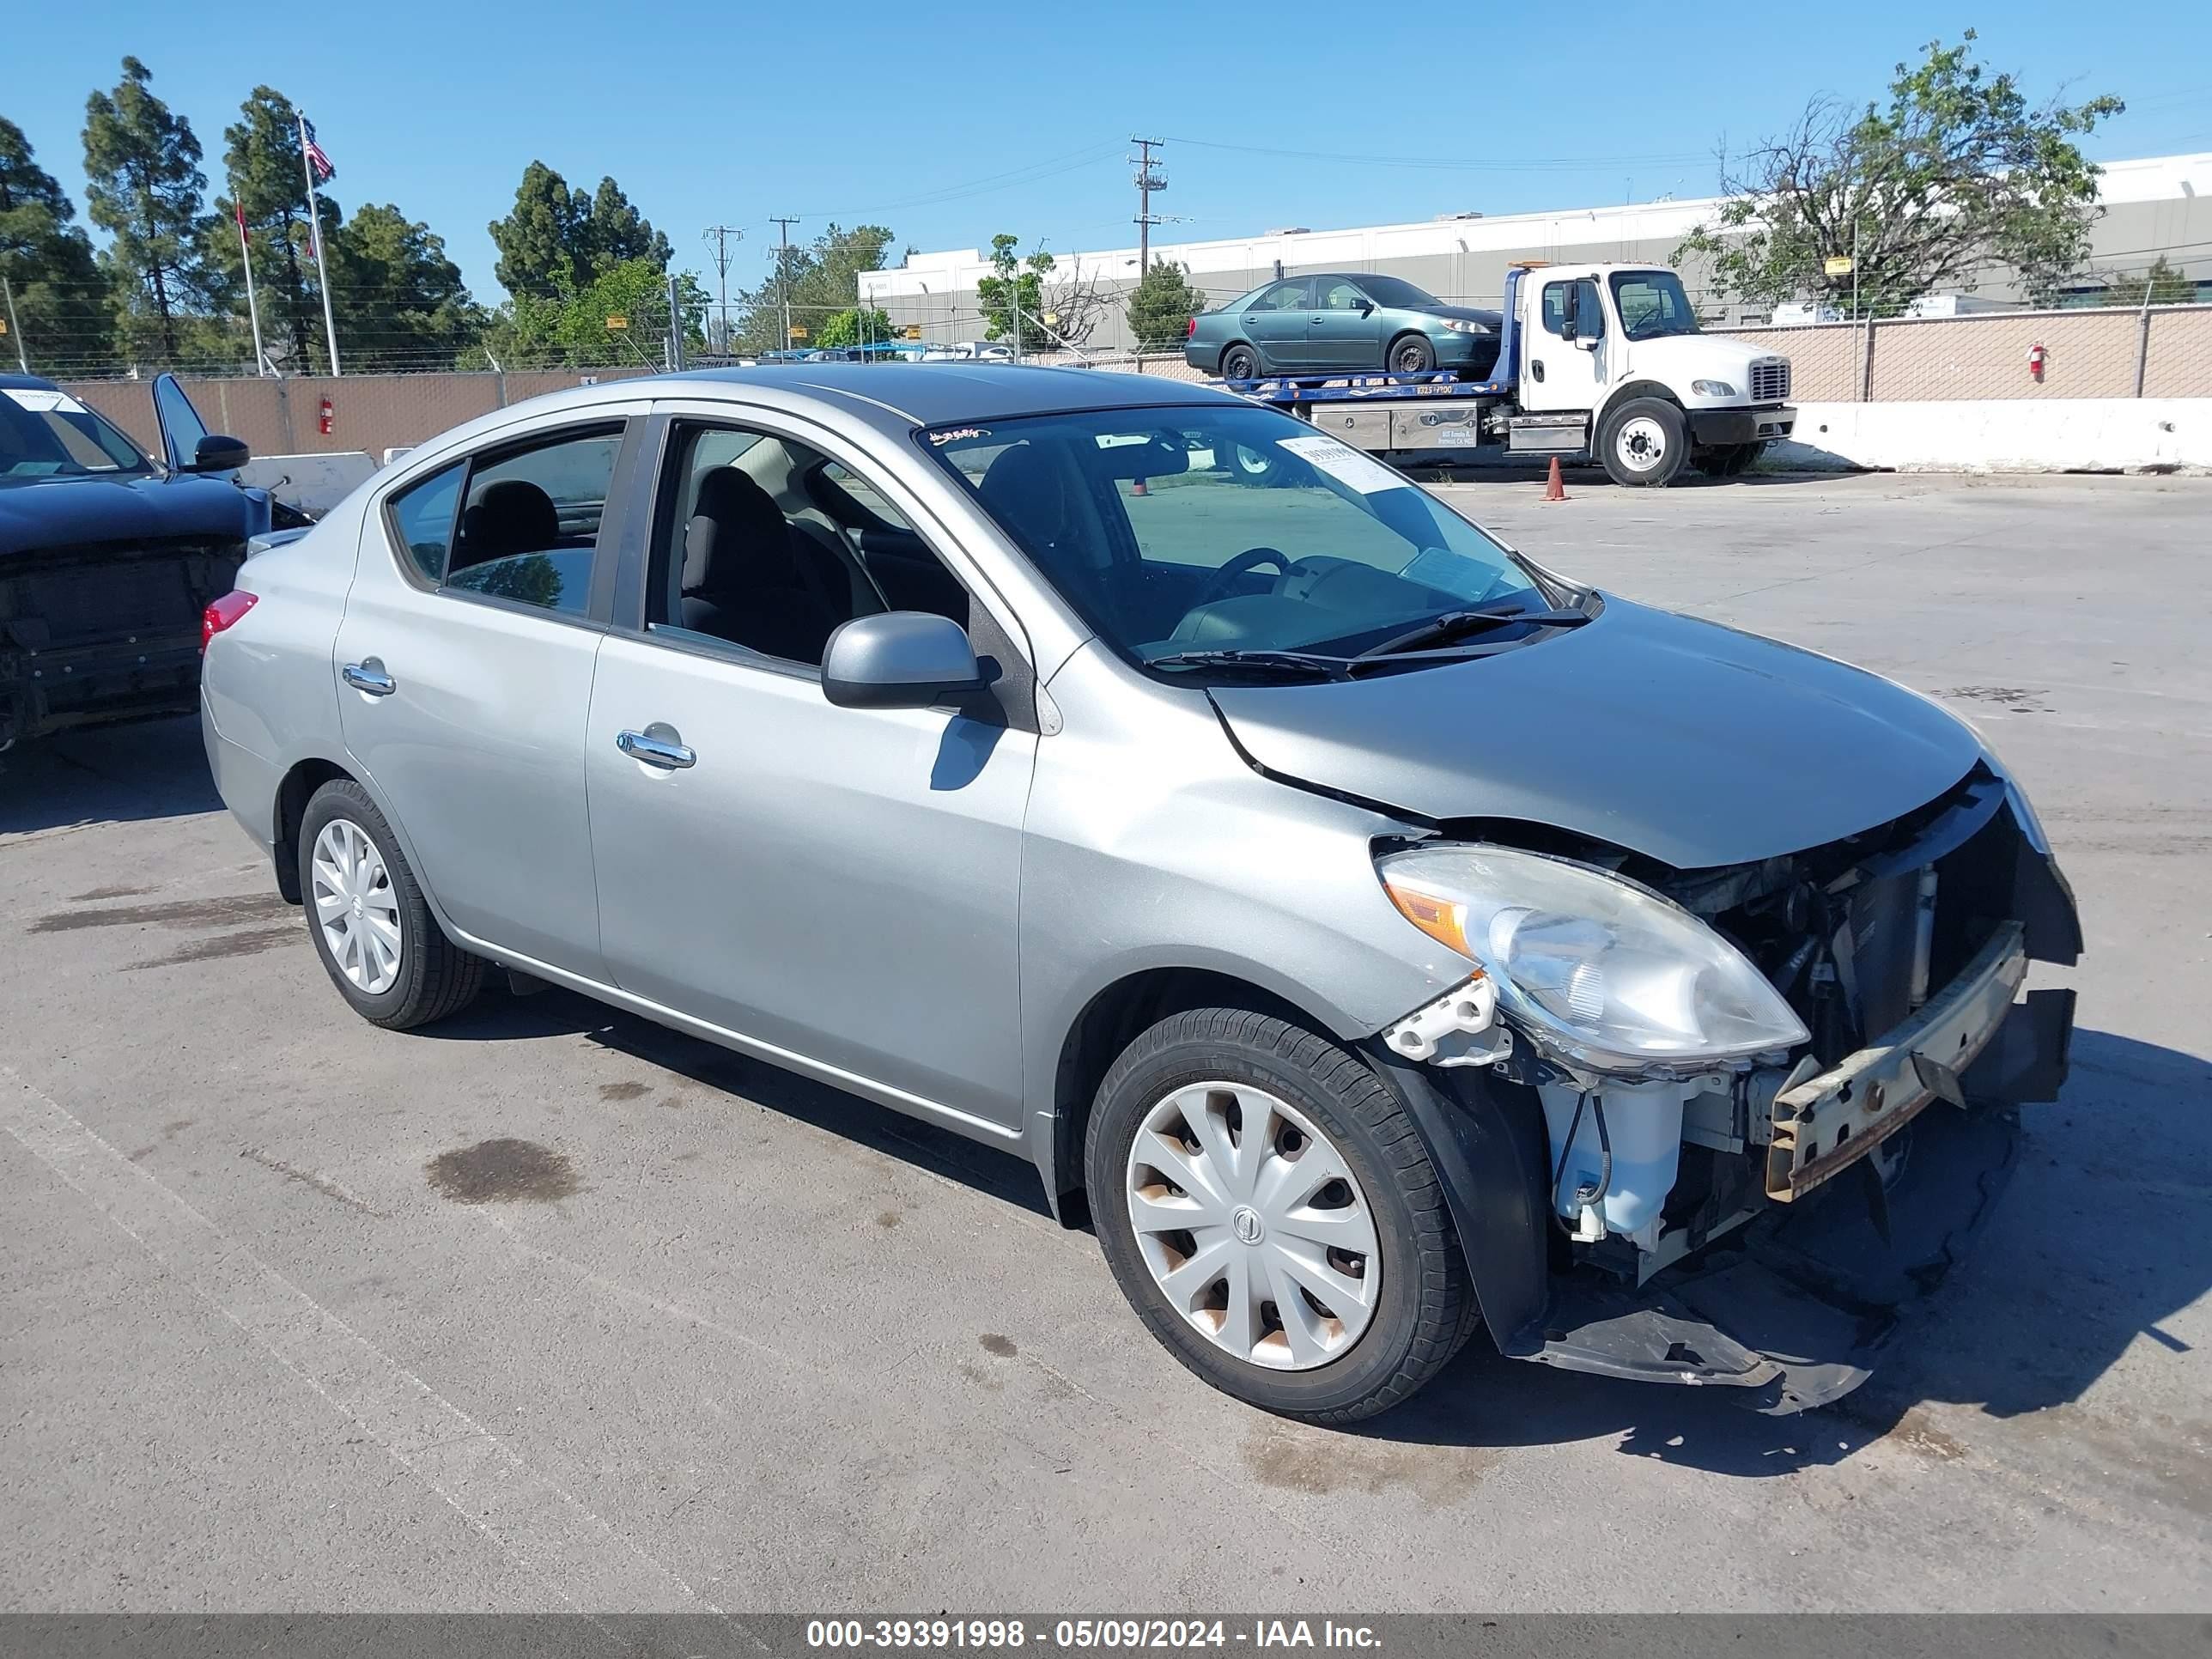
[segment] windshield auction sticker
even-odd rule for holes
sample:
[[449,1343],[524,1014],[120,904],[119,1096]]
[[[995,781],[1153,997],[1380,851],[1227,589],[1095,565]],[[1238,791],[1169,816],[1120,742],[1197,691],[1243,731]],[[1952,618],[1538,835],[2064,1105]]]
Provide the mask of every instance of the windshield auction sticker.
[[1279,447],[1361,495],[1371,495],[1388,489],[1409,487],[1407,480],[1361,452],[1350,448],[1336,439],[1323,434],[1277,440]]

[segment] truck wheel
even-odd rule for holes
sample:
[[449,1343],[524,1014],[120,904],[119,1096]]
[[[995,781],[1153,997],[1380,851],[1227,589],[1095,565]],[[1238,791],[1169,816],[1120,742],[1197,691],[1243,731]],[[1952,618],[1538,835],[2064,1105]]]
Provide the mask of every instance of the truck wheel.
[[480,988],[487,963],[451,943],[436,921],[386,820],[362,788],[349,778],[324,784],[308,801],[298,835],[299,882],[314,949],[341,995],[362,1018],[387,1029],[404,1030],[445,1018],[472,1002]]
[[1386,366],[1390,372],[1402,374],[1423,373],[1431,370],[1436,367],[1435,349],[1431,342],[1419,334],[1403,336],[1393,342],[1387,355]]
[[1412,1395],[1451,1357],[1466,1334],[1468,1291],[1463,1259],[1426,1149],[1395,1097],[1361,1060],[1325,1037],[1275,1017],[1212,1007],[1171,1016],[1142,1034],[1114,1065],[1099,1088],[1086,1137],[1087,1191],[1102,1247],[1119,1285],[1149,1328],[1188,1370],[1219,1389],[1265,1410],[1319,1423],[1347,1423],[1383,1410]]
[[1665,486],[1677,475],[1689,455],[1686,427],[1681,410],[1672,403],[1656,398],[1638,398],[1626,402],[1606,416],[1600,436],[1600,458],[1609,477],[1620,486]]
[[1258,378],[1261,372],[1260,361],[1256,353],[1251,346],[1240,342],[1225,348],[1219,362],[1219,372],[1222,379],[1229,380],[1246,380]]

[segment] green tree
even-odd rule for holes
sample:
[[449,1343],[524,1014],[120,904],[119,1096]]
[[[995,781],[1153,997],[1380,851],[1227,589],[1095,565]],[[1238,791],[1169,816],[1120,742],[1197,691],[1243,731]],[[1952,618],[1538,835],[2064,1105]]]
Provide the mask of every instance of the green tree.
[[204,225],[202,148],[187,122],[150,91],[150,73],[140,60],[128,55],[122,59],[122,78],[112,91],[89,96],[83,137],[89,217],[112,239],[102,258],[125,302],[125,323],[134,349],[153,333],[172,361],[179,356],[179,318],[200,299],[207,277],[200,258]]
[[[517,295],[492,319],[483,332],[482,355],[507,368],[555,367],[660,366],[669,319],[666,274],[649,257],[611,264],[584,284],[564,274],[552,296]],[[678,300],[687,351],[703,348],[707,296],[690,273],[680,275]]]
[[1041,319],[1045,310],[1044,281],[1055,264],[1052,254],[1039,250],[1023,258],[1018,254],[1018,237],[1001,233],[992,239],[991,260],[994,274],[979,279],[977,289],[979,308],[986,320],[986,338],[994,341],[1015,334],[1017,309],[1020,323],[1019,349],[1028,352],[1043,351],[1055,343]]
[[866,343],[883,343],[898,337],[888,314],[879,308],[870,308],[864,314],[859,307],[849,307],[810,325],[810,346],[828,349],[845,348]]
[[270,355],[302,372],[328,362],[322,354],[320,305],[315,249],[336,239],[342,214],[337,201],[319,187],[319,232],[309,231],[297,111],[283,94],[268,86],[257,86],[240,106],[240,120],[225,129],[224,162],[228,185],[206,234],[207,265],[221,276],[236,311],[244,311],[242,260],[234,214],[242,209],[253,252],[253,272]]
[[615,265],[641,260],[665,272],[672,252],[667,239],[644,219],[611,177],[602,179],[595,193],[571,188],[559,173],[535,159],[526,167],[509,215],[487,227],[500,255],[494,275],[511,296],[548,299],[586,286]]
[[2141,279],[2122,279],[2112,284],[2116,298],[2130,299],[2138,305],[2193,304],[2197,299],[2197,283],[2175,267],[2161,253]]
[[112,361],[112,322],[106,283],[85,232],[73,223],[76,209],[58,181],[36,163],[33,148],[20,126],[0,117],[0,268],[11,287],[21,339],[8,339],[0,353],[0,370],[13,365],[20,344],[27,360],[53,373],[110,367]]
[[357,357],[364,368],[450,368],[482,331],[483,319],[440,238],[423,223],[409,220],[395,205],[362,205],[331,238],[334,271],[333,302],[349,364]]
[[781,337],[783,310],[787,301],[793,322],[809,330],[808,346],[818,345],[824,318],[856,306],[859,274],[883,268],[885,251],[894,240],[890,229],[866,223],[847,229],[832,223],[811,244],[796,244],[776,250],[774,270],[758,287],[741,292],[732,303],[745,305],[744,321],[732,329],[734,350],[750,353],[781,349],[787,343]]
[[1164,258],[1157,258],[1128,295],[1126,316],[1139,347],[1156,350],[1177,346],[1187,337],[1188,323],[1204,307],[1204,296],[1189,281],[1187,268]]
[[1706,257],[1716,287],[1746,301],[1765,304],[1798,297],[1848,304],[1854,291],[1852,274],[1827,275],[1825,261],[1856,255],[1859,305],[1890,315],[1932,289],[1972,289],[1988,267],[2008,268],[2032,296],[2046,298],[2086,260],[2100,173],[2074,142],[2124,107],[2118,98],[2102,95],[2070,107],[2054,100],[2032,106],[2012,74],[1990,74],[1970,53],[1975,33],[1968,29],[1957,45],[1930,42],[1920,64],[1897,64],[1886,106],[1870,102],[1858,112],[1826,95],[1814,100],[1787,135],[1765,142],[1722,179],[1726,200],[1715,220],[1698,227],[1674,252],[1676,264],[1692,253]]

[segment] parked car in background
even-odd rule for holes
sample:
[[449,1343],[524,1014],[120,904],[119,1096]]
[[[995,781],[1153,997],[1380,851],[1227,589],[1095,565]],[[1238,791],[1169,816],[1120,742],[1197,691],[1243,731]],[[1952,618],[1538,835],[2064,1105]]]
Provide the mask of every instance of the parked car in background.
[[920,360],[925,362],[946,362],[950,361],[1013,362],[1015,355],[1011,344],[999,342],[972,341],[935,344],[927,348]]
[[1500,313],[1447,304],[1401,278],[1382,275],[1322,274],[1284,278],[1254,290],[1220,309],[1193,319],[1184,353],[1188,364],[1232,382],[1284,373],[1363,370],[1414,374],[1440,368],[1466,370],[1478,379],[1487,374],[1498,358]]
[[51,381],[24,374],[0,374],[0,746],[76,726],[190,712],[196,705],[203,610],[229,588],[252,538],[302,516],[276,510],[266,491],[240,488],[226,475],[250,460],[246,444],[208,432],[173,376],[158,376],[151,391],[164,456],[151,458],[119,428]]
[[[1723,1386],[1769,1410],[1793,1412],[1844,1395],[1987,1213],[2017,1151],[2012,1103],[2049,1098],[2064,1073],[2072,993],[2021,990],[2029,959],[2070,963],[2082,944],[2072,899],[2027,798],[1973,732],[1929,698],[1831,659],[1608,595],[1536,566],[1391,469],[1297,418],[1212,388],[1091,370],[830,366],[686,374],[576,389],[500,410],[422,445],[298,541],[255,559],[209,614],[203,732],[222,796],[267,855],[343,1000],[373,1024],[403,1030],[454,1014],[494,968],[574,989],[1030,1159],[1064,1221],[1086,1216],[1139,1317],[1193,1372],[1255,1406],[1324,1423],[1364,1417],[1411,1395],[1480,1328],[1511,1358],[1655,1381]],[[745,1237],[751,1259],[814,1244]]]

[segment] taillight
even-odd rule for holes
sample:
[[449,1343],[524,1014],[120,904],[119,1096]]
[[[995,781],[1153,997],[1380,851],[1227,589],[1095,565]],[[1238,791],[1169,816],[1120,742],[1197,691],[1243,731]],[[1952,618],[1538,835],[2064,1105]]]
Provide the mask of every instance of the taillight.
[[201,651],[204,653],[212,637],[239,622],[258,603],[258,596],[249,592],[234,591],[220,597],[205,607],[203,613]]
[[1194,316],[1187,322],[1187,338],[1194,337],[1197,317]]

